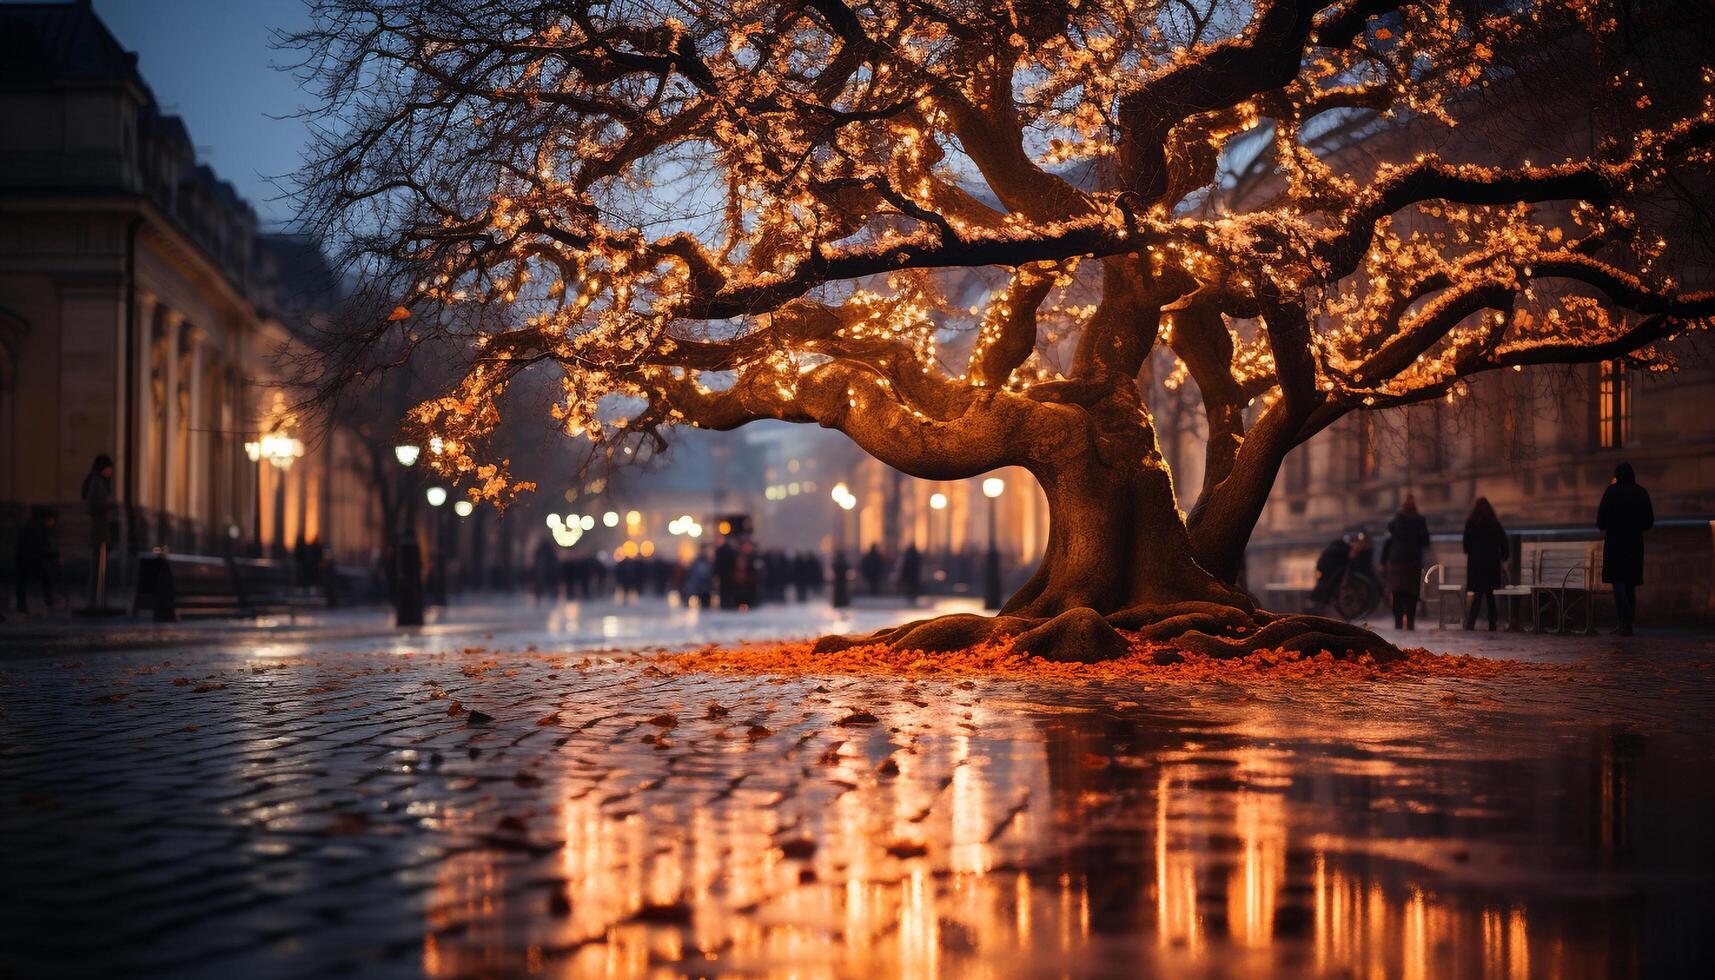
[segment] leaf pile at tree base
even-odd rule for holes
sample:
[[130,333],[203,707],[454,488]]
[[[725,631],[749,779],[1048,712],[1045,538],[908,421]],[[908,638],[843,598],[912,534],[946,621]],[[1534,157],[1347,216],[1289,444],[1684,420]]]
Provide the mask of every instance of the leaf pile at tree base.
[[835,650],[818,650],[816,641],[705,648],[660,655],[652,661],[668,670],[798,676],[852,674],[903,676],[977,676],[1037,680],[1116,680],[1195,681],[1209,679],[1246,679],[1280,681],[1311,678],[1371,679],[1427,676],[1492,677],[1540,666],[1517,661],[1435,653],[1419,648],[1398,649],[1397,656],[1381,660],[1367,653],[1340,658],[1326,651],[1262,650],[1238,656],[1216,656],[1180,649],[1169,643],[1134,638],[1126,654],[1102,660],[1050,659],[1020,650],[1008,637],[950,651],[932,652],[896,648],[882,642],[848,646]]

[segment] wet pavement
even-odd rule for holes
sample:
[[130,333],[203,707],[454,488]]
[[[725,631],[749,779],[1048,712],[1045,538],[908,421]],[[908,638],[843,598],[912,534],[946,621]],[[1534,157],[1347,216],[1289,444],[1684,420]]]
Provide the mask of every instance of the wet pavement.
[[379,976],[1243,976],[1708,976],[1715,961],[1715,847],[1707,830],[1715,799],[1715,637],[1665,633],[1628,640],[1420,631],[1424,646],[1531,661],[1497,675],[1250,682],[1034,682],[995,678],[777,677],[670,672],[645,660],[584,651],[872,627],[906,613],[868,609],[847,623],[821,607],[703,615],[660,607],[579,606],[480,617],[399,637],[328,623],[170,649],[6,651],[0,670],[0,975]]

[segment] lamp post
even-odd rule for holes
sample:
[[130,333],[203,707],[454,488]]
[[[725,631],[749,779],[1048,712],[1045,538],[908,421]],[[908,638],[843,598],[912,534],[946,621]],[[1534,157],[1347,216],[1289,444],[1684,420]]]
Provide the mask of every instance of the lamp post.
[[434,558],[430,579],[429,604],[445,607],[447,603],[446,558],[447,545],[444,515],[441,509],[448,499],[448,490],[441,486],[430,486],[425,492],[425,498],[434,511],[434,528],[435,535]]
[[836,515],[836,539],[832,567],[833,580],[832,607],[843,608],[850,605],[850,598],[848,577],[849,570],[844,551],[846,540],[846,514],[856,506],[856,499],[844,482],[840,482],[832,490],[830,495],[840,510]]
[[[244,448],[248,458],[253,462],[265,460],[276,468],[274,512],[274,528],[277,550],[283,552],[286,548],[284,539],[285,493],[284,481],[286,473],[297,459],[304,455],[304,446],[301,441],[291,436],[287,430],[281,428],[261,435],[258,440],[246,442]],[[260,495],[258,495],[258,543],[260,543]]]
[[952,533],[951,520],[952,516],[948,506],[949,500],[945,493],[935,492],[929,499],[930,508],[944,515],[943,539],[940,557],[940,565],[947,588],[952,589],[951,561],[951,547]]
[[996,476],[983,480],[982,493],[989,499],[988,548],[986,559],[985,608],[998,610],[1002,604],[1001,588],[1000,559],[996,541],[998,500],[1005,488],[1005,482]]
[[461,555],[459,572],[460,576],[459,588],[462,590],[481,587],[480,548],[473,553],[467,550],[474,536],[480,545],[481,527],[466,528],[467,520],[475,513],[475,505],[468,499],[459,499],[452,504],[452,511],[457,519],[452,528],[454,547]]
[[[395,609],[397,626],[422,626],[424,621],[424,602],[421,553],[416,534],[416,497],[410,491],[408,478],[403,471],[400,475],[401,491],[399,495],[400,504],[406,511],[405,527],[401,529],[396,552]],[[420,447],[410,444],[402,444],[394,447],[395,459],[404,472],[409,471],[420,456]]]

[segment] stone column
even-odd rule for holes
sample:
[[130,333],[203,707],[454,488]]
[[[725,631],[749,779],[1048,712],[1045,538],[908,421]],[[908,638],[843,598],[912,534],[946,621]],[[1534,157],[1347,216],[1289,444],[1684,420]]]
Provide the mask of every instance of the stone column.
[[[203,330],[195,326],[187,326],[184,332],[186,371],[187,410],[183,476],[185,483],[183,490],[185,516],[190,519],[198,537],[205,536],[210,531],[207,501],[207,466],[209,435],[204,400],[204,375],[207,363],[208,338]],[[206,542],[200,542],[198,550],[206,550]]]
[[134,393],[130,423],[133,434],[132,447],[135,458],[124,461],[123,465],[132,474],[130,499],[125,501],[136,517],[142,517],[142,510],[151,499],[154,475],[149,463],[154,446],[153,424],[155,409],[152,381],[153,348],[158,300],[152,293],[139,289],[136,294],[135,322],[132,326],[135,362],[132,366]]
[[[182,314],[170,308],[164,308],[161,317],[161,339],[164,346],[163,366],[161,446],[157,506],[165,521],[176,512],[180,478],[178,459],[183,447],[179,445],[179,338],[184,319]],[[168,544],[169,536],[159,535],[158,540]]]

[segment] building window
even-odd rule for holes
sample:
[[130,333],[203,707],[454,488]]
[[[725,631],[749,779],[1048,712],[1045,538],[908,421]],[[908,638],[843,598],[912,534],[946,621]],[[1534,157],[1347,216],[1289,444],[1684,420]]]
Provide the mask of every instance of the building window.
[[1623,360],[1604,361],[1600,366],[1597,413],[1599,449],[1623,449],[1630,441],[1632,406],[1629,372]]

